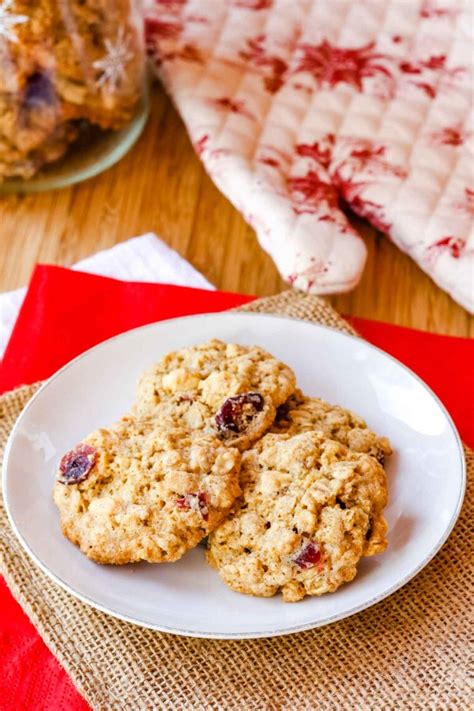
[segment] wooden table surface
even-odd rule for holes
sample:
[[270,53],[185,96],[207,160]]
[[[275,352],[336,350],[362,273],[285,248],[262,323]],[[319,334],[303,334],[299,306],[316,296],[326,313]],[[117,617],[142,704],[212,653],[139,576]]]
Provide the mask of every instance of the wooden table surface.
[[[91,180],[64,190],[39,194],[0,197],[0,291],[17,287],[27,283],[35,262],[70,265],[79,259],[133,236],[152,230],[189,261],[220,289],[270,296],[286,287],[270,258],[260,249],[253,231],[209,179],[193,151],[182,123],[161,88],[156,87],[151,116],[143,135],[124,159],[112,168]],[[474,319],[431,281],[410,259],[374,230],[358,222],[367,244],[369,255],[363,278],[357,288],[348,294],[331,297],[331,302],[342,312],[451,335],[474,336]]]

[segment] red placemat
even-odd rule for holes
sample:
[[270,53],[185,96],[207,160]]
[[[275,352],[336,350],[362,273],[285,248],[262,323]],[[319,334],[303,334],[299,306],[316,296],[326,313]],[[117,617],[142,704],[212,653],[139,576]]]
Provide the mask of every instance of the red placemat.
[[[156,284],[125,282],[55,267],[39,266],[34,272],[28,292],[0,369],[0,392],[47,377],[69,360],[93,345],[119,333],[147,323],[188,314],[221,311],[250,301],[252,297],[235,294],[208,291]],[[0,605],[3,612],[0,630],[0,649],[3,683],[0,687],[0,710],[5,711],[85,711],[88,707],[44,644],[22,610],[11,596],[5,584],[0,584]],[[418,373],[444,401],[467,443],[474,444],[474,420],[472,408],[474,389],[474,341],[434,335],[386,324],[357,319],[350,320],[366,339],[391,353]]]

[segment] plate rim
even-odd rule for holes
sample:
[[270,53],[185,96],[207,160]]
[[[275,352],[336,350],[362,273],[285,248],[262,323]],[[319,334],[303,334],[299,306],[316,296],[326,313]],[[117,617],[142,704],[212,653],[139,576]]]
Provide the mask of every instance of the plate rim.
[[[67,592],[91,607],[115,618],[141,627],[179,636],[206,639],[235,640],[269,638],[299,633],[331,624],[359,613],[377,604],[390,596],[407,584],[411,580],[434,558],[450,536],[460,514],[465,496],[467,480],[465,455],[461,438],[452,418],[446,407],[433,390],[410,368],[390,354],[357,335],[350,334],[333,327],[286,315],[239,311],[217,311],[163,319],[124,331],[96,344],[69,361],[49,377],[27,403],[18,416],[8,437],[5,447],[2,465],[2,489],[4,504],[9,523],[20,544],[34,563],[54,582]],[[394,362],[415,379],[437,403],[446,419],[455,438],[461,473],[461,483],[455,509],[441,537],[423,560],[409,573],[380,594],[346,611],[328,617],[323,620],[310,622],[283,629],[267,631],[235,632],[231,633],[187,630],[157,624],[121,613],[103,605],[76,590],[46,566],[32,550],[20,531],[11,512],[7,493],[7,471],[11,448],[21,421],[34,403],[61,374],[92,352],[107,346],[111,342],[154,327],[164,322],[180,322],[190,319],[212,318],[217,316],[236,318],[248,316],[267,319],[292,321],[325,330],[349,340],[362,342],[367,347]]]

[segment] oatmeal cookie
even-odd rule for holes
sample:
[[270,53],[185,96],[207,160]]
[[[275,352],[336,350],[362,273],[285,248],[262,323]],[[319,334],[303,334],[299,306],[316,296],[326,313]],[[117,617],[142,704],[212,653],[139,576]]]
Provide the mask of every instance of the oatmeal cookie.
[[305,595],[319,595],[336,590],[341,584],[354,578],[360,558],[383,551],[386,546],[386,523],[382,513],[387,501],[386,475],[382,467],[371,455],[353,452],[339,442],[327,439],[323,431],[292,435],[268,434],[242,456],[241,475],[242,494],[228,518],[209,536],[207,556],[209,563],[216,568],[225,582],[236,591],[266,597],[272,596],[281,591],[286,602],[301,600]]
[[91,559],[99,563],[122,564],[139,561],[160,562],[177,560],[221,523],[240,491],[239,484],[240,453],[236,449],[224,447],[216,437],[199,432],[191,434],[178,428],[163,429],[155,422],[124,417],[117,425],[95,431],[62,458],[54,488],[54,500],[60,511],[62,532]]
[[35,0],[11,0],[3,6],[7,31],[0,38],[0,179],[12,176],[30,177],[43,165],[60,157],[77,136],[84,120],[105,129],[122,129],[133,116],[142,91],[143,54],[142,34],[133,0]]
[[388,438],[379,436],[368,428],[366,422],[359,416],[353,412],[337,405],[332,405],[316,397],[307,397],[298,390],[279,408],[274,425],[271,431],[277,433],[297,434],[313,430],[321,430],[330,438],[340,442],[355,452],[367,453],[374,456],[383,466],[386,458],[393,452]]
[[226,445],[235,446],[242,450],[258,439],[273,423],[277,409],[291,394],[295,387],[295,375],[290,368],[259,347],[230,344],[215,339],[203,344],[179,350],[168,354],[144,373],[139,383],[136,401],[133,411],[141,415],[157,417],[161,422],[170,421],[190,428],[217,434]]

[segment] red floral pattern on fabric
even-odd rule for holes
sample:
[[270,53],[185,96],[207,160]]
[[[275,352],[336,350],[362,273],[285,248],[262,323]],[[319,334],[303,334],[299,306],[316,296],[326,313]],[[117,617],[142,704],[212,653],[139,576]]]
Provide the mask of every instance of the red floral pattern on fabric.
[[453,259],[459,259],[466,247],[466,241],[462,238],[457,238],[451,235],[443,237],[427,247],[426,251],[428,260],[432,261],[440,255],[447,252]]
[[187,4],[187,0],[154,0],[154,3],[159,9],[163,9],[167,11],[172,13],[176,13],[180,12],[182,8]]
[[335,143],[335,135],[331,133],[325,135],[322,139],[312,144],[298,144],[296,147],[296,151],[299,156],[311,158],[315,160],[325,168],[328,168],[332,160],[332,154]]
[[[446,66],[447,58],[443,53],[439,55],[433,55],[424,60],[409,61],[405,60],[399,63],[399,68],[402,75],[409,75],[408,84],[413,86],[423,91],[431,100],[436,97],[440,87],[448,86],[460,75],[464,73],[464,68],[460,67],[455,67],[449,68]],[[416,80],[412,78],[417,76]]]
[[245,60],[252,64],[254,67],[261,68],[268,70],[264,78],[264,84],[267,90],[271,93],[275,93],[284,85],[284,77],[288,69],[287,63],[278,56],[268,53],[265,48],[265,34],[246,40],[246,47],[238,53],[240,58]]
[[375,228],[390,236],[392,225],[386,218],[384,206],[372,200],[365,198],[363,193],[371,184],[375,184],[381,175],[391,176],[395,179],[401,180],[406,177],[406,170],[400,166],[393,164],[386,159],[386,146],[376,144],[368,140],[355,140],[346,160],[337,167],[334,172],[334,180],[346,202],[356,214],[369,220]]
[[188,0],[155,0],[155,13],[145,17],[145,41],[148,54],[158,67],[165,61],[169,62],[178,59],[185,61],[202,63],[203,59],[198,48],[193,42],[180,41],[187,25],[195,23],[207,23],[207,19],[203,17],[189,14],[185,16],[183,12]]
[[194,149],[197,155],[201,156],[209,140],[209,134],[205,134],[199,138],[193,145],[194,145]]
[[263,163],[261,164],[267,165],[271,167],[276,167],[274,168],[280,167],[280,162],[277,160],[273,158],[269,157],[263,157],[258,159],[258,162]]
[[244,101],[227,97],[220,97],[222,98],[210,99],[208,100],[220,109],[243,115],[253,119],[256,117],[247,109]]
[[176,39],[181,35],[184,26],[182,22],[178,20],[153,18],[146,18],[145,30],[148,41],[153,41],[155,42],[164,39]]
[[421,18],[425,19],[442,18],[454,18],[459,13],[458,9],[451,7],[438,7],[433,0],[424,0],[420,9],[419,13]]
[[296,62],[293,71],[309,73],[316,81],[318,85],[325,87],[333,87],[340,83],[346,83],[359,91],[363,91],[363,82],[366,77],[382,76],[391,80],[391,73],[389,69],[383,62],[387,60],[387,56],[375,51],[375,42],[370,42],[358,48],[345,48],[332,45],[327,40],[323,40],[319,45],[302,44],[298,46]]
[[273,6],[273,0],[233,0],[232,4],[234,7],[251,10],[258,11],[268,9]]
[[457,124],[456,126],[447,126],[431,134],[431,138],[435,144],[454,146],[459,146],[463,144],[466,138],[466,135],[461,125]]
[[317,172],[313,170],[309,170],[304,176],[298,177],[292,177],[288,179],[288,184],[293,200],[293,208],[296,214],[309,213],[314,213],[319,209],[322,202],[326,203],[329,208],[338,208],[338,194],[336,189],[331,183],[321,179]]
[[474,217],[474,189],[468,188],[466,187],[464,190],[464,199],[460,201],[453,204],[453,207],[457,210],[473,217]]
[[[372,14],[368,23],[349,0],[290,3],[267,0],[224,0],[221,6],[211,0],[157,0],[151,13],[156,25],[147,25],[148,46],[158,68],[166,61],[161,73],[195,141],[196,152],[202,156],[209,173],[256,230],[264,248],[272,255],[281,273],[298,287],[326,294],[355,284],[364,263],[364,249],[340,207],[346,206],[395,238],[434,278],[464,304],[473,302],[466,290],[467,274],[463,258],[470,250],[458,240],[468,241],[467,215],[472,213],[473,193],[458,187],[468,184],[463,153],[472,137],[466,118],[470,74],[466,38],[456,16],[467,11],[455,0],[415,0],[408,17],[394,0],[387,0],[387,12]],[[462,270],[448,275],[445,259],[440,267],[428,265],[428,260],[445,251],[455,264],[462,263]],[[429,224],[432,247],[419,249],[421,223]],[[401,215],[417,215],[412,232]],[[424,179],[432,157],[433,182]],[[446,231],[445,222],[449,209],[454,221]],[[433,146],[443,146],[437,161]],[[430,102],[436,99],[437,111],[430,111]],[[282,220],[270,218],[273,207]],[[354,266],[343,255],[349,250]],[[405,180],[411,190],[399,190]],[[334,256],[331,263],[321,254]],[[243,181],[232,179],[236,171]],[[249,177],[247,193],[243,179]],[[294,238],[294,247],[284,242]],[[398,203],[406,195],[406,206]],[[425,166],[420,156],[428,156]]]
[[[371,179],[382,174],[391,175],[395,178],[404,179],[407,172],[400,166],[393,164],[386,159],[386,146],[376,144],[370,141],[347,137],[340,139],[350,147],[346,159],[335,165],[333,155],[336,142],[334,134],[330,133],[312,144],[298,144],[295,149],[298,156],[310,158],[329,170],[332,182],[329,186],[323,182],[316,183],[313,170],[303,179],[299,179],[300,192],[303,194],[304,210],[298,205],[296,211],[315,211],[319,201],[323,200],[331,207],[338,206],[338,194],[342,197],[354,213],[369,220],[375,227],[386,234],[390,233],[391,225],[385,217],[383,206],[371,200],[364,198],[363,193],[371,184]],[[333,216],[324,216],[319,219],[334,220]],[[290,182],[294,190],[294,181]]]
[[[328,265],[321,260],[318,260],[313,257],[309,266],[298,271],[295,271],[286,276],[287,281],[292,285],[301,280],[301,279],[305,280],[308,289],[311,289],[321,275],[324,275],[328,270]],[[297,257],[301,255],[297,255]]]
[[352,147],[346,160],[345,165],[350,164],[354,173],[365,171],[373,175],[389,174],[402,179],[406,177],[407,173],[406,169],[401,166],[392,163],[386,159],[387,146],[383,145],[377,144],[367,139],[351,139]]
[[355,194],[357,190],[361,191],[367,186],[363,184],[353,185],[354,191],[351,198],[347,200],[350,207],[353,212],[360,217],[367,219],[374,227],[384,234],[389,235],[392,227],[391,223],[386,220],[384,208],[381,204],[365,199],[359,194]]

